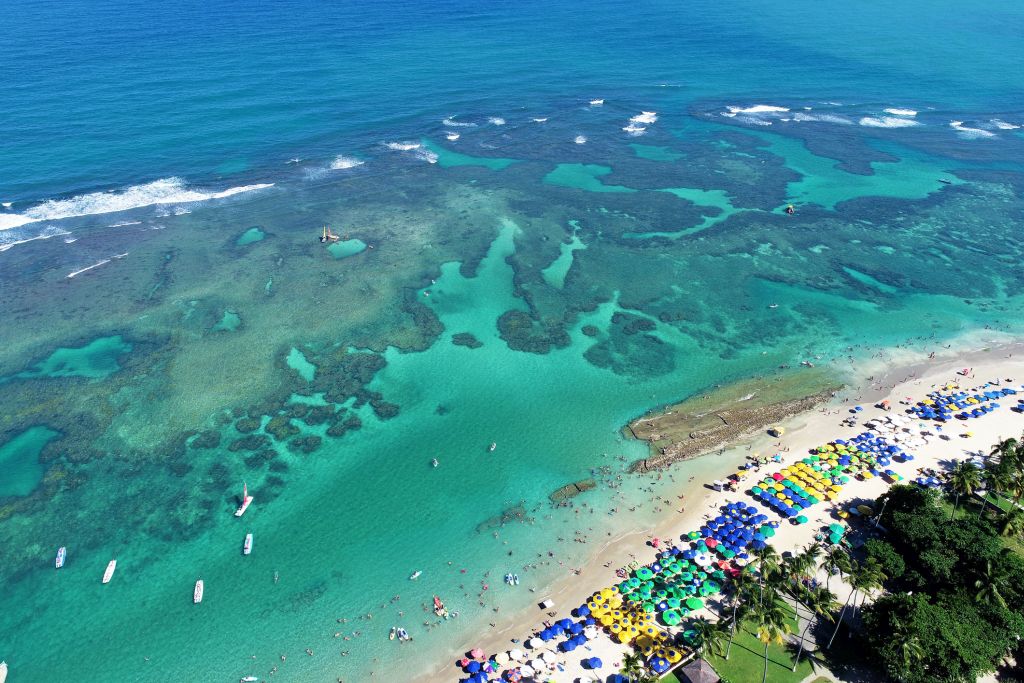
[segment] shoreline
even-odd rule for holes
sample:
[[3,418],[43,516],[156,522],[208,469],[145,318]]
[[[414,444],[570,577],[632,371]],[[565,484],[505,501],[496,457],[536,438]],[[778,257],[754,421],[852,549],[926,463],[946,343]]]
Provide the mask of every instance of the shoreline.
[[[647,481],[658,481],[680,463],[709,460],[705,456],[718,454],[713,463],[725,478],[754,451],[767,451],[777,447],[786,449],[784,464],[803,456],[808,449],[838,436],[846,407],[859,404],[872,405],[887,397],[894,399],[914,395],[916,401],[930,389],[953,377],[972,385],[998,378],[976,375],[1015,365],[1014,374],[1024,379],[1024,342],[1000,332],[998,340],[984,340],[968,335],[929,357],[923,352],[895,347],[882,352],[838,375],[846,375],[846,385],[827,401],[777,422],[786,432],[779,440],[762,431],[740,436],[716,450],[684,461],[677,461],[657,471],[641,473],[627,472],[626,476],[648,477]],[[614,569],[637,559],[643,563],[652,552],[651,538],[677,538],[680,533],[700,527],[702,518],[729,499],[745,499],[744,492],[713,491],[705,480],[675,483],[674,491],[684,489],[685,507],[682,515],[670,505],[647,528],[637,527],[608,539],[581,560],[580,574],[569,573],[536,592],[535,604],[505,615],[482,637],[452,647],[456,656],[475,647],[494,653],[517,646],[510,641],[516,638],[523,642],[550,617],[538,606],[541,600],[551,599],[560,618],[594,592],[614,580]],[[413,675],[410,680],[420,683],[451,681],[460,678],[451,658]],[[962,368],[977,366],[975,379],[954,374]],[[793,534],[785,533],[774,544],[782,552],[782,541]],[[595,647],[612,643],[602,638]],[[805,525],[791,530],[807,529],[814,525]],[[857,486],[858,493],[863,494],[865,486]]]

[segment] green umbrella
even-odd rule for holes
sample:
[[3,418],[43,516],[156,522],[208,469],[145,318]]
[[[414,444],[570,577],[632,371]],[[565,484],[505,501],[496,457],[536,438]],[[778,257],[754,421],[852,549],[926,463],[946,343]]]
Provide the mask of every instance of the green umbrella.
[[804,515],[800,515],[796,517],[796,520],[798,524],[805,524],[808,522],[808,518]]
[[736,553],[732,550],[727,548],[723,550],[722,549],[721,554],[724,558],[729,559],[733,558]]
[[701,537],[700,533],[697,531],[693,531],[689,532],[688,537],[692,540],[694,540]]
[[843,525],[836,523],[831,523],[828,528],[833,534],[837,534],[842,535],[845,530]]
[[685,600],[686,607],[692,610],[700,609],[704,605],[703,601],[696,597],[692,597]]
[[655,604],[648,602],[644,602],[642,605],[642,610],[646,613],[653,613],[655,610]]
[[667,610],[662,613],[662,619],[666,625],[670,626],[674,626],[679,624],[681,620],[680,616],[677,611],[671,610]]
[[670,609],[677,609],[681,606],[682,602],[678,597],[671,597],[666,600],[666,602]]
[[840,534],[833,534],[829,536],[829,539],[832,544],[838,544],[842,539],[842,535]]
[[646,567],[643,567],[636,571],[636,576],[643,580],[647,580],[652,578],[654,574],[650,568]]

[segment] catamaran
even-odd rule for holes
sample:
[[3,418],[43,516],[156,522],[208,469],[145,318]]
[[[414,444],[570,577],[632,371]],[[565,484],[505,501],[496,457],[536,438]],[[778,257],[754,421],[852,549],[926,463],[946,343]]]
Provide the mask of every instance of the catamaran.
[[251,553],[253,540],[253,535],[254,534],[250,533],[246,535],[243,546],[243,555],[248,555]]
[[194,604],[200,604],[203,598],[204,588],[204,583],[201,579],[196,582],[194,590],[194,594],[193,598]]
[[56,557],[55,564],[56,568],[58,569],[63,567],[66,559],[66,547],[63,546],[58,549]]
[[108,564],[102,578],[102,583],[105,584],[109,583],[114,573],[117,564],[116,560],[111,560]]
[[235,517],[241,517],[245,512],[253,501],[254,500],[253,496],[250,496],[247,491],[247,485],[243,482],[243,496],[241,505],[237,509],[235,513]]

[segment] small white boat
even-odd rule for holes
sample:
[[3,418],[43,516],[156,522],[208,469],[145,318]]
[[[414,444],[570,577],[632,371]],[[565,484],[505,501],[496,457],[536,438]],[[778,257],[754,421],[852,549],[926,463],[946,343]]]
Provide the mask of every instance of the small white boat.
[[496,442],[492,442],[489,447],[489,452],[493,452],[496,448]]
[[599,106],[604,104],[604,99],[595,99],[588,103],[592,106]]
[[248,533],[245,538],[243,545],[243,555],[248,555],[251,553],[253,540],[253,533]]
[[513,574],[513,584],[517,586],[521,583],[517,574]]
[[0,661],[0,683],[4,683],[6,681],[8,672],[8,666],[5,661]]
[[439,466],[439,462],[435,457],[432,461],[432,467],[436,468],[437,467]]
[[389,640],[395,640],[396,637],[397,627],[393,626],[390,631],[389,636]]
[[421,570],[416,570],[411,576],[410,574],[409,580],[415,580],[419,578],[421,576],[422,572]]
[[246,676],[240,679],[240,683],[253,683],[259,680],[256,676],[249,675],[251,676]]
[[505,583],[509,585],[513,585],[514,583],[513,575],[511,573],[507,573],[504,578]]
[[55,565],[57,569],[63,568],[66,558],[66,547],[63,546],[58,549],[55,561]]
[[778,308],[778,304],[774,304],[774,303],[768,306],[769,309],[776,309]]
[[115,571],[116,567],[116,560],[111,560],[108,564],[105,571],[102,579],[102,583],[105,584],[109,583]]
[[250,496],[247,491],[247,485],[243,482],[243,493],[242,502],[235,512],[235,517],[241,517],[245,512],[253,501],[254,500],[253,496]]
[[194,604],[198,604],[202,602],[204,591],[204,583],[201,579],[196,582],[194,590],[194,594],[193,598]]

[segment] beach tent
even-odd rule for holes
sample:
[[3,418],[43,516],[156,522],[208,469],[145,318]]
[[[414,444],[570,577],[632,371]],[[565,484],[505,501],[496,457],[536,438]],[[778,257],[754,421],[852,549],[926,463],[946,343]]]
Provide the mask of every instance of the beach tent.
[[676,673],[681,683],[718,683],[721,679],[710,664],[705,659],[696,659],[680,669]]

